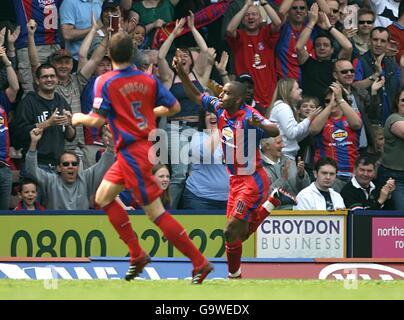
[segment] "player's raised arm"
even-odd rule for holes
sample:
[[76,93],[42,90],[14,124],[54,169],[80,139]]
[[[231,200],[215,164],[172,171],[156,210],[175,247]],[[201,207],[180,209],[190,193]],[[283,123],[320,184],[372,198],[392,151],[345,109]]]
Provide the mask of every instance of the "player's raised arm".
[[267,119],[263,117],[256,114],[252,114],[252,117],[247,119],[248,123],[252,126],[259,128],[263,130],[267,133],[269,137],[275,137],[279,135],[280,134],[278,126]]
[[195,86],[191,81],[185,71],[182,65],[181,56],[181,51],[177,49],[176,55],[173,60],[173,66],[182,82],[185,92],[191,101],[200,106],[201,106],[201,93]]

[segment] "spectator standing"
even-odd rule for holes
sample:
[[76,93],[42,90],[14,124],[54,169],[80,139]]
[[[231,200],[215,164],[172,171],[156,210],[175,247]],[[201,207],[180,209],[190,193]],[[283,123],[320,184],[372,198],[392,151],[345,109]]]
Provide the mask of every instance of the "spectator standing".
[[223,152],[220,143],[220,138],[217,126],[217,119],[216,115],[210,112],[201,111],[199,123],[198,132],[193,135],[190,146],[190,153],[191,171],[189,177],[187,178],[184,193],[184,209],[201,210],[225,210],[227,205],[227,201],[229,194],[229,177],[226,171],[225,165],[223,163]]
[[403,163],[404,155],[404,89],[401,88],[395,98],[391,115],[387,119],[384,128],[384,134],[385,138],[384,151],[380,167],[378,169],[378,182],[381,184],[388,180],[390,177],[394,179],[396,183],[396,190],[392,195],[392,202],[393,200],[395,210],[404,210],[404,161]]
[[18,129],[19,139],[23,146],[23,154],[26,155],[30,142],[30,133],[33,128],[40,128],[44,130],[43,137],[37,148],[38,160],[38,164],[43,168],[54,171],[60,156],[64,150],[65,144],[65,138],[69,141],[73,140],[75,136],[75,130],[71,125],[71,109],[65,99],[55,92],[57,81],[55,67],[45,64],[39,66],[37,70],[36,82],[38,87],[38,92],[29,92],[23,100],[19,104],[17,110]]
[[[297,80],[301,80],[301,72],[296,51],[296,44],[301,33],[305,28],[308,11],[306,0],[295,0],[293,1],[283,1],[279,11],[280,16],[284,16],[286,19],[282,25],[278,42],[276,46],[276,70],[278,79],[288,78],[292,78]],[[306,44],[306,49],[311,56],[314,52],[313,42],[310,37]]]
[[[332,72],[333,65],[332,56],[334,52],[333,43],[333,37],[340,44],[342,48],[338,55],[341,58],[349,59],[352,52],[352,45],[348,39],[330,23],[329,19],[324,12],[320,12],[317,3],[312,5],[309,14],[309,22],[301,33],[296,45],[296,49],[299,63],[301,67],[302,75],[302,84],[303,94],[316,97],[321,101],[323,97],[324,92],[333,81]],[[312,58],[306,48],[306,44],[317,22],[321,29],[328,32],[328,34],[324,32],[320,33],[315,37],[314,44],[316,59]]]
[[[314,156],[315,152],[314,145],[314,136],[309,135],[303,139],[299,141],[299,147],[298,156],[300,156],[304,163],[305,169],[309,176],[311,181],[314,181],[313,166],[314,168]],[[319,100],[314,97],[306,96],[297,104],[296,110],[298,117],[299,123],[305,119],[311,115],[319,106]]]
[[365,153],[374,148],[374,138],[371,126],[371,118],[376,124],[379,117],[380,103],[378,92],[384,84],[384,79],[378,79],[372,84],[370,93],[366,90],[358,88],[353,86],[355,69],[350,61],[345,59],[339,59],[334,64],[334,68],[333,75],[336,81],[341,85],[343,90],[347,97],[349,103],[355,111],[360,113],[363,126],[361,129],[359,145],[359,150],[361,153]]
[[390,39],[390,35],[387,29],[383,27],[376,27],[371,31],[370,38],[370,48],[365,54],[354,60],[353,64],[355,67],[355,81],[353,85],[359,88],[371,90],[372,84],[382,76],[384,79],[384,85],[378,92],[380,98],[381,104],[378,122],[383,125],[388,117],[391,113],[393,99],[400,86],[404,84],[404,59],[400,60],[400,66],[398,66],[394,58],[394,57],[386,55],[388,43]]
[[63,0],[63,1],[60,7],[60,18],[61,30],[65,43],[65,47],[71,54],[75,62],[76,67],[79,59],[79,50],[82,41],[91,29],[92,27],[92,20],[93,16],[98,20],[100,18],[103,1],[101,0]]
[[353,35],[351,39],[354,47],[353,57],[357,57],[365,53],[369,50],[370,42],[370,33],[374,26],[375,17],[375,13],[370,9],[366,7],[367,8],[361,8],[358,12],[358,27],[357,34]]
[[354,176],[352,177],[351,181],[346,184],[341,191],[341,195],[343,198],[347,209],[352,210],[356,210],[360,209],[364,210],[368,209],[373,210],[378,210],[383,209],[386,203],[390,198],[395,189],[395,179],[389,178],[382,187],[376,186],[373,182],[376,176],[376,163],[369,155],[360,155],[355,162]]
[[294,161],[299,149],[298,141],[304,139],[309,133],[309,127],[311,122],[314,118],[321,110],[320,108],[317,109],[301,122],[297,122],[297,114],[294,107],[302,98],[300,89],[298,83],[295,79],[280,79],[276,87],[271,106],[270,113],[268,116],[269,120],[277,124],[284,144],[283,153],[285,156]]
[[334,211],[340,209],[345,209],[345,205],[343,199],[340,194],[332,189],[332,185],[334,184],[336,178],[337,166],[336,161],[327,157],[321,159],[315,164],[314,173],[316,180],[298,194],[296,198],[297,205],[293,207],[293,210],[313,210]]
[[[235,70],[237,76],[243,73],[249,73],[252,77],[255,85],[254,92],[254,99],[257,104],[256,109],[263,113],[265,109],[269,107],[274,90],[276,86],[276,71],[273,61],[275,61],[275,47],[279,37],[279,28],[281,24],[281,20],[273,8],[265,1],[260,0],[260,4],[265,10],[272,22],[270,25],[261,25],[262,17],[258,6],[254,5],[252,0],[245,0],[244,6],[232,19],[227,27],[226,39],[229,46],[234,57]],[[241,22],[246,29],[237,29]]]
[[[73,73],[74,60],[70,52],[65,49],[61,49],[54,53],[50,58],[50,64],[53,65],[56,71],[58,81],[55,90],[60,95],[67,101],[73,113],[81,112],[81,103],[80,99],[82,91],[106,53],[106,48],[109,36],[104,37],[101,43],[94,51],[90,59],[87,59],[88,45],[86,45],[87,39],[94,36],[97,29],[97,23],[94,17],[92,27],[83,42],[86,49],[80,51],[82,59],[78,62],[79,70]],[[76,129],[76,136],[73,142],[66,142],[66,148],[75,152],[83,162],[84,168],[88,168],[94,161],[97,149],[91,145],[85,144],[84,131],[81,126]],[[29,35],[28,39],[29,43],[28,49],[33,71],[34,73],[39,63],[33,36],[36,30],[36,22],[30,19]]]
[[0,90],[0,210],[8,210],[10,201],[12,186],[12,174],[10,168],[10,137],[8,121],[8,115],[16,99],[19,88],[17,76],[8,57],[7,58],[6,49],[2,46],[0,46],[0,63],[5,65],[8,83],[8,87],[4,90]]
[[[207,54],[208,48],[202,36],[195,27],[194,22],[194,16],[192,12],[189,17],[177,20],[175,28],[163,44],[158,53],[158,61],[160,78],[165,87],[169,89],[179,102],[181,107],[181,111],[171,117],[167,117],[167,122],[166,129],[168,141],[168,152],[171,162],[171,179],[170,184],[172,199],[172,208],[177,210],[180,205],[189,167],[188,154],[190,142],[193,134],[197,132],[199,117],[198,106],[190,100],[186,94],[181,80],[177,75],[170,67],[167,60],[167,55],[175,37],[182,32],[184,25],[186,21],[200,49],[200,53],[195,61],[189,48],[181,48],[183,59],[184,67],[194,83],[198,88],[202,92],[207,85],[208,80],[206,76],[202,82],[204,72],[208,65]],[[180,156],[186,154],[186,158]]]
[[396,50],[396,62],[399,63],[402,55],[403,57],[404,53],[404,1],[401,1],[399,7],[399,16],[398,20],[394,22],[386,28],[390,33],[391,37],[390,42],[390,46],[393,43],[394,48],[392,49]]
[[139,13],[140,18],[139,22],[146,26],[146,32],[147,36],[145,46],[146,49],[150,48],[153,40],[156,29],[161,27],[169,22],[174,21],[175,15],[174,11],[177,4],[178,4],[179,0],[145,0],[141,1],[134,1],[131,9]]
[[25,94],[34,90],[34,80],[31,71],[31,67],[28,54],[28,35],[29,31],[27,27],[28,22],[32,19],[38,22],[38,29],[35,35],[35,41],[37,48],[40,64],[46,63],[49,56],[60,48],[59,25],[59,8],[63,0],[50,0],[46,1],[30,0],[13,0],[18,24],[21,29],[21,32],[16,42],[17,55],[18,61],[18,71],[20,75],[21,86]]

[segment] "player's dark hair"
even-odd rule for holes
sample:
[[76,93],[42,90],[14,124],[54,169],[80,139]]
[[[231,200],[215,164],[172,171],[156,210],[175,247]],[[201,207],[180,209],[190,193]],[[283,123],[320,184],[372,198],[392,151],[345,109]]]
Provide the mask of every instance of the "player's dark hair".
[[110,40],[109,43],[110,55],[112,60],[117,63],[131,63],[134,52],[134,45],[131,38],[127,33],[123,32],[119,32],[114,34]]

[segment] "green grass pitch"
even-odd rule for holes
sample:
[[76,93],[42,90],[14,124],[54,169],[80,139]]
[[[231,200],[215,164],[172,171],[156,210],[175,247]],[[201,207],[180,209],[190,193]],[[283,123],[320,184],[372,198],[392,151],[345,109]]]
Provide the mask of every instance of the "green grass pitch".
[[52,300],[87,299],[93,300],[102,299],[112,300],[116,299],[145,300],[260,300],[287,299],[333,299],[404,299],[404,281],[391,281],[361,280],[356,283],[333,280],[251,280],[244,279],[238,280],[207,280],[200,286],[192,285],[186,280],[136,280],[128,283],[122,280],[58,280],[54,283],[37,280],[17,280],[1,279],[0,284],[0,300],[48,299]]

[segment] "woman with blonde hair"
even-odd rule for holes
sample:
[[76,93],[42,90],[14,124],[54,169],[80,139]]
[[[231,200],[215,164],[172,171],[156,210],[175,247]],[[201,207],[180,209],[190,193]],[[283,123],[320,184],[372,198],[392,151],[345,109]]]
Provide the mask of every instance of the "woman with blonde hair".
[[280,134],[284,143],[283,154],[292,160],[295,160],[299,147],[298,142],[305,138],[309,133],[309,125],[316,115],[320,113],[321,108],[317,108],[302,121],[298,122],[298,116],[295,107],[302,98],[301,93],[302,91],[295,79],[288,78],[279,80],[277,84],[269,110],[268,119],[279,126]]

